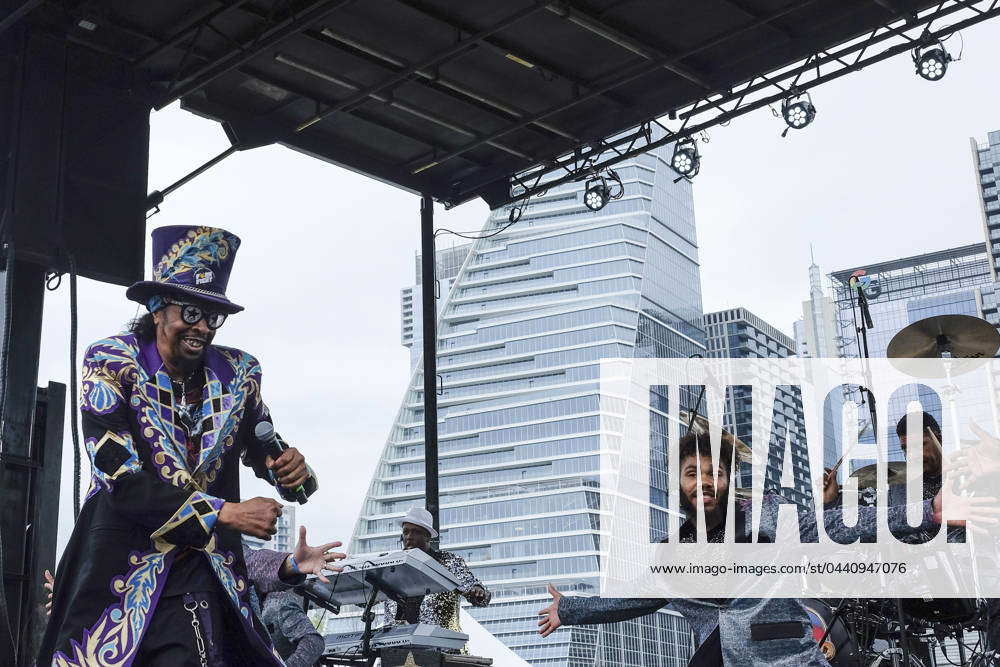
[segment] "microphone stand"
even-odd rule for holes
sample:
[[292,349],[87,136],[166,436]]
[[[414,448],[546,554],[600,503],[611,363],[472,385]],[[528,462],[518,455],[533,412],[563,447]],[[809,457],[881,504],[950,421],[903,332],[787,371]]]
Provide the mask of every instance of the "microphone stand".
[[[876,443],[879,436],[876,405],[874,394],[871,388],[872,381],[870,365],[870,351],[868,341],[867,331],[874,328],[874,324],[867,299],[860,281],[854,278],[854,292],[850,292],[852,309],[856,326],[856,333],[860,335],[861,351],[863,361],[864,379],[867,386],[859,388],[863,402],[867,400],[872,430]],[[906,621],[901,598],[896,598],[896,608],[899,626],[899,640],[902,654],[903,666],[910,667],[910,656],[907,638]],[[860,325],[855,310],[855,291],[857,298],[857,308],[861,316]]]

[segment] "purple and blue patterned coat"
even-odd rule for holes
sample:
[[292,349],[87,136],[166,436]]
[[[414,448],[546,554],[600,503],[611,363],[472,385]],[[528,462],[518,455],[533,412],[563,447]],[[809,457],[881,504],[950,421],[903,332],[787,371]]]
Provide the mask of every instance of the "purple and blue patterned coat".
[[[81,393],[82,429],[93,472],[90,489],[56,573],[56,588],[50,620],[41,647],[37,664],[64,667],[128,667],[133,662],[179,551],[194,550],[186,556],[205,558],[242,625],[246,640],[238,643],[246,653],[233,664],[281,665],[267,632],[250,607],[248,574],[239,533],[216,524],[223,503],[240,501],[239,464],[241,458],[265,479],[264,455],[252,434],[256,424],[269,416],[260,394],[261,372],[257,359],[239,350],[214,345],[207,348],[204,361],[205,382],[202,397],[203,425],[196,467],[189,468],[185,434],[175,416],[176,398],[154,341],[140,341],[132,334],[109,337],[91,345],[84,359]],[[284,556],[273,563],[275,579]]]

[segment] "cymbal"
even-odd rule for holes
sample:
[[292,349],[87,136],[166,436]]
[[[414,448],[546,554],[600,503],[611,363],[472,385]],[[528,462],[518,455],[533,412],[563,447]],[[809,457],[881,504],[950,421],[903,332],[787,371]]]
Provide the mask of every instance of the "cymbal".
[[[946,358],[950,352],[950,358],[958,360],[951,363],[950,373],[956,375],[971,370],[995,355],[1000,347],[1000,334],[994,326],[981,318],[965,315],[939,315],[920,320],[909,325],[897,333],[890,342],[887,349],[887,357],[897,359]],[[913,365],[893,364],[912,375]],[[943,371],[933,376],[940,377],[944,375]]]
[[[877,468],[878,464],[870,464],[854,471],[850,476],[858,479],[858,489],[877,486]],[[889,461],[887,475],[889,485],[901,484],[905,482],[905,469],[906,465],[905,461]]]
[[[737,457],[740,461],[748,461],[752,459],[752,452],[750,447],[739,438],[730,433],[725,428],[721,428],[721,433],[732,437]],[[690,431],[697,434],[710,432],[710,423],[708,419],[700,414],[696,414],[694,422]],[[679,415],[685,430],[688,423],[690,423],[691,414],[689,411],[681,410]]]

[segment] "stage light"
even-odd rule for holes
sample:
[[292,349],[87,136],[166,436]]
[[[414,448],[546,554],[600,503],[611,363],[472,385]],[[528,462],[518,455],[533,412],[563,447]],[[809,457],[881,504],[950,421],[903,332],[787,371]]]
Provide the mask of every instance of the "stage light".
[[591,211],[598,211],[602,209],[610,199],[610,190],[603,176],[587,180],[584,197],[584,203]]
[[695,141],[690,138],[680,140],[676,143],[673,155],[671,161],[672,168],[683,177],[690,178],[696,175],[700,170],[700,158]]
[[817,111],[808,94],[803,96],[799,95],[786,98],[782,102],[782,116],[790,129],[802,129],[811,123],[815,118]]
[[937,43],[927,46],[919,46],[913,50],[912,56],[916,71],[919,76],[929,81],[936,81],[943,78],[947,70],[948,65],[953,59],[941,43]]
[[609,201],[620,199],[624,194],[624,187],[621,178],[613,168],[608,167],[603,170],[588,170],[584,193],[584,203],[591,211],[598,211],[604,208]]

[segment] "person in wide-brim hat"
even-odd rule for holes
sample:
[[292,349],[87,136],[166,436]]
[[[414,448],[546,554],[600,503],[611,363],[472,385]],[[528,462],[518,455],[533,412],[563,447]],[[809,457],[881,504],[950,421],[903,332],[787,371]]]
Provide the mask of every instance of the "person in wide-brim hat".
[[[170,226],[153,230],[153,278],[133,284],[125,294],[150,310],[127,332],[91,344],[84,357],[81,392],[81,423],[92,472],[90,488],[56,572],[51,614],[36,662],[40,665],[140,665],[154,667],[195,664],[282,665],[266,629],[251,606],[250,577],[241,544],[242,534],[270,540],[282,506],[270,497],[240,501],[240,461],[280,490],[296,489],[311,476],[302,454],[290,447],[273,460],[253,433],[257,425],[272,418],[261,396],[261,367],[255,358],[242,350],[212,344],[227,315],[243,310],[226,293],[240,238],[222,229],[202,226]],[[258,553],[254,584],[275,582],[286,572],[287,553]]]
[[475,575],[462,557],[450,552],[433,548],[430,541],[439,536],[434,527],[432,514],[424,508],[414,506],[401,520],[401,541],[404,549],[419,549],[424,551],[452,573],[460,583],[459,590],[384,601],[384,627],[390,627],[396,624],[417,623],[437,625],[453,631],[461,632],[459,617],[460,604],[462,596],[475,606],[484,607],[490,603],[491,593]]

